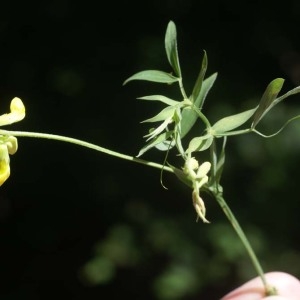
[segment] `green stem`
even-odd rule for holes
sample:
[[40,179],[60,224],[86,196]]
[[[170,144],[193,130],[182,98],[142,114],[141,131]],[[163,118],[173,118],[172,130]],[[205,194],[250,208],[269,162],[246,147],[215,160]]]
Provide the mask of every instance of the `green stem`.
[[214,132],[212,132],[213,135],[217,137],[231,136],[240,135],[253,132],[255,130],[251,128],[247,128],[249,129],[245,129],[233,131],[229,131],[225,132],[222,134],[220,133],[214,134]]
[[188,99],[187,95],[183,86],[182,78],[179,78],[179,82],[178,80],[180,90],[184,99]]
[[246,249],[254,267],[257,273],[261,279],[265,289],[265,292],[266,296],[277,295],[277,292],[275,287],[269,285],[266,280],[264,273],[264,272],[254,251],[245,234],[234,215],[223,197],[222,193],[213,193],[217,201],[230,222]]
[[160,164],[148,161],[131,156],[107,149],[94,144],[77,139],[64,136],[44,133],[29,132],[19,131],[12,131],[0,130],[0,135],[9,135],[17,137],[23,137],[38,138],[54,140],[75,144],[84,147],[113,156],[117,157],[121,159],[127,160],[148,166],[155,168],[162,169],[171,173],[175,173],[173,169],[167,166]]
[[192,108],[194,111],[203,122],[206,126],[207,133],[208,132],[209,132],[211,128],[211,125],[209,121],[203,113],[193,104]]

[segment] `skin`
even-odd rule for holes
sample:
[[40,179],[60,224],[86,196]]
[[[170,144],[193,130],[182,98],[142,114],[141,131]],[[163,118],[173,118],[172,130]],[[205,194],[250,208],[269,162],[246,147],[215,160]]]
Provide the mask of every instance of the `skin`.
[[244,284],[223,297],[221,300],[300,300],[300,281],[295,277],[287,273],[281,272],[271,272],[265,274],[268,284],[277,288],[278,296],[274,296],[264,297],[264,289],[260,278],[257,277],[249,281]]

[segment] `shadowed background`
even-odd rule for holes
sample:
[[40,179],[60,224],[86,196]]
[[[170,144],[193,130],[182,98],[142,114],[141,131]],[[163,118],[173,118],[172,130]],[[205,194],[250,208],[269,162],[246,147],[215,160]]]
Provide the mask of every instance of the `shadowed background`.
[[[179,94],[177,87],[135,81],[123,87],[123,81],[136,72],[147,69],[170,71],[164,48],[164,36],[168,21],[173,20],[177,26],[179,55],[186,89],[190,90],[198,74],[204,49],[208,56],[208,76],[218,71],[218,78],[205,103],[205,112],[213,123],[222,117],[254,107],[270,81],[278,77],[286,78],[283,93],[300,84],[299,2],[283,3],[280,7],[237,2],[171,1],[115,2],[105,3],[105,7],[90,1],[64,1],[56,1],[3,3],[0,12],[0,87],[1,113],[7,112],[11,98],[18,96],[24,101],[27,111],[26,119],[6,129],[53,133],[81,139],[130,155],[137,155],[149,126],[139,122],[154,115],[162,107],[158,104],[141,102],[135,99],[143,95],[160,94],[176,98]],[[58,296],[68,299],[86,299],[126,297],[149,299],[218,299],[231,289],[256,275],[242,246],[215,201],[205,196],[210,225],[197,223],[190,190],[165,172],[162,180],[168,191],[160,185],[160,171],[118,159],[80,147],[55,141],[19,138],[19,150],[11,159],[11,178],[0,188],[0,249],[1,299],[51,299]],[[227,159],[222,182],[227,200],[257,252],[265,271],[280,270],[300,277],[299,226],[299,176],[300,122],[293,122],[278,136],[267,140],[253,135],[230,138],[227,147]],[[297,94],[273,110],[260,127],[264,133],[273,133],[289,118],[300,113],[299,98]],[[144,155],[145,159],[162,163],[165,155],[154,150]]]

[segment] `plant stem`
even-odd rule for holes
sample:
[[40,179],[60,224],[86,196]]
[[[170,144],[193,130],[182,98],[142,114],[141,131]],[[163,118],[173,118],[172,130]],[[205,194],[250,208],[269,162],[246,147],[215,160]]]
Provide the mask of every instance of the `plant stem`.
[[12,131],[0,130],[0,135],[9,135],[17,137],[23,137],[38,138],[54,140],[75,144],[84,147],[113,156],[117,157],[121,159],[127,160],[148,166],[155,168],[162,169],[171,173],[175,173],[173,169],[167,166],[160,164],[148,161],[131,156],[127,155],[114,151],[108,149],[88,142],[77,139],[64,136],[44,133],[31,132],[19,131]]
[[183,86],[182,77],[178,79],[180,80],[178,81],[180,90],[184,99],[188,99],[187,95]]
[[256,271],[261,279],[265,289],[265,292],[266,296],[277,295],[277,292],[275,287],[269,285],[266,280],[263,269],[262,268],[256,255],[252,248],[252,247],[245,234],[234,215],[223,197],[222,193],[218,192],[217,193],[213,193],[217,201],[218,202],[229,221],[239,237],[246,249],[254,267]]

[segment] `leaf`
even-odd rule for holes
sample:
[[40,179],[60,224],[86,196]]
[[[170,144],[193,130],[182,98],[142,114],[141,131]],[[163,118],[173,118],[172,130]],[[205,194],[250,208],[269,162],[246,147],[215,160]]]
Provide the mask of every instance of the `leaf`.
[[211,145],[213,141],[213,136],[209,134],[202,136],[193,138],[190,142],[187,151],[188,152],[203,151],[209,148]]
[[[195,123],[197,119],[197,113],[191,109],[186,109],[182,111],[182,115],[181,134],[181,138],[183,138],[191,129]],[[197,98],[194,99],[194,103],[195,107],[199,107],[199,105],[203,105],[205,99],[208,93],[212,87],[216,79],[218,73],[214,73],[203,81],[201,89],[199,94]]]
[[166,83],[170,84],[178,81],[178,78],[174,76],[169,73],[161,71],[155,70],[146,70],[137,73],[133,75],[126,80],[124,81],[123,85],[127,84],[129,81],[136,80],[142,80],[161,83]]
[[139,157],[147,151],[161,143],[167,140],[173,133],[172,131],[168,131],[161,134],[152,140],[143,147],[139,152],[137,156],[138,157]]
[[201,109],[204,103],[204,99],[205,100],[208,93],[212,87],[217,77],[217,73],[214,73],[203,81],[201,90],[198,96],[198,97],[195,98],[194,105],[200,109]]
[[220,134],[224,134],[224,133],[232,130],[242,125],[253,116],[253,115],[257,109],[257,106],[256,108],[245,111],[244,112],[233,115],[223,118],[215,123],[212,127],[212,129],[216,135]]
[[217,77],[217,73],[214,73],[203,81],[201,90],[198,96],[194,100],[194,105],[200,109],[201,109],[203,105],[208,93],[212,87]]
[[170,106],[174,106],[179,104],[181,102],[173,100],[167,97],[160,95],[148,95],[150,96],[145,96],[137,98],[138,99],[145,100],[160,101]]
[[175,23],[171,20],[168,24],[165,36],[165,47],[168,60],[174,71],[176,75],[180,78],[182,77],[181,75],[181,71],[179,63],[179,60],[177,48],[177,35]]
[[143,121],[142,122],[142,123],[149,122],[156,122],[160,121],[165,120],[173,116],[176,109],[176,108],[172,106],[169,106],[165,108],[156,115],[154,117],[147,119]]
[[161,151],[167,151],[171,149],[175,146],[175,142],[174,140],[168,141],[170,140],[166,140],[164,141],[159,144],[155,145],[155,149],[156,148]]
[[[208,64],[206,52],[204,50],[204,57],[203,57],[201,69],[195,84],[193,89],[191,97],[191,100],[194,104],[195,100],[199,99],[200,94],[204,77],[207,69],[207,64]],[[202,105],[201,100],[203,101],[204,100],[200,98],[200,103],[196,103],[198,104],[196,106],[201,109]]]
[[253,121],[251,127],[252,128],[254,128],[268,111],[276,104],[273,104],[273,103],[281,89],[283,85],[284,81],[285,80],[281,78],[277,78],[270,82],[265,91],[262,97],[257,110],[255,114],[254,113]]
[[165,130],[165,128],[166,130],[168,125],[171,121],[172,119],[171,117],[167,119],[156,128],[155,129],[151,129],[149,134],[148,134],[143,137],[148,137],[147,141],[154,138],[159,134]]

